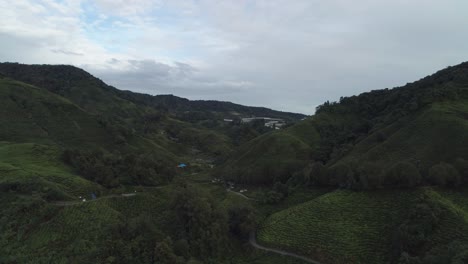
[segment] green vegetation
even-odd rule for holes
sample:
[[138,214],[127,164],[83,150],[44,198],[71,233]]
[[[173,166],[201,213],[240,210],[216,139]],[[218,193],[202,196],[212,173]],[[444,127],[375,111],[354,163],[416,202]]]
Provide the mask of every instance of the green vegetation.
[[275,213],[261,224],[258,234],[259,242],[276,247],[289,249],[312,257],[319,258],[332,263],[380,263],[388,259],[389,249],[391,245],[391,234],[398,222],[406,212],[408,204],[417,197],[417,192],[367,192],[335,191],[319,197],[309,202]]
[[277,248],[286,249],[332,263],[387,263],[391,261],[400,261],[397,263],[452,263],[457,257],[450,254],[457,249],[467,250],[468,235],[466,231],[468,227],[466,205],[466,195],[462,192],[435,191],[427,188],[423,189],[400,191],[373,191],[369,192],[335,191],[321,196],[313,200],[284,210],[273,214],[262,223],[257,234],[260,243]]
[[[292,252],[328,263],[451,263],[465,263],[468,255],[468,136],[468,63],[446,69],[404,87],[369,92],[318,106],[316,115],[302,121],[303,115],[213,101],[192,101],[170,95],[153,96],[117,90],[82,70],[71,66],[29,65],[0,63],[0,230],[0,263],[302,263],[302,261],[249,247],[249,236],[255,232],[261,245]],[[261,122],[241,123],[241,117],[264,116],[281,118],[288,122],[287,128],[274,132]],[[180,163],[188,164],[187,168],[177,168]]]
[[60,152],[57,148],[49,146],[31,143],[19,143],[0,142],[0,170],[1,172],[0,187],[3,192],[9,191],[13,191],[25,194],[36,194],[42,196],[47,199],[61,200],[102,190],[101,186],[93,182],[87,180],[74,173],[72,169],[61,162]]
[[[318,136],[315,132],[313,127],[309,121],[304,121],[284,131],[277,131],[266,134],[254,139],[239,147],[234,155],[214,173],[223,175],[227,179],[242,183],[261,184],[270,183],[278,181],[285,181],[292,176],[293,171],[306,165],[310,158],[311,145],[317,140]],[[308,138],[302,138],[306,133],[310,133]]]
[[96,182],[106,187],[117,187],[121,183],[128,185],[143,185],[147,186],[158,185],[171,182],[176,173],[175,168],[170,164],[171,160],[167,161],[162,159],[155,153],[149,153],[142,155],[129,154],[125,155],[106,154],[102,151],[95,151],[65,150],[63,154],[63,158],[66,163],[76,168],[79,173],[89,180]]
[[[400,187],[433,183],[429,176],[429,168],[441,162],[455,166],[456,160],[468,160],[468,143],[466,135],[468,130],[468,62],[457,66],[451,67],[413,83],[393,89],[378,90],[351,97],[341,98],[339,102],[328,102],[318,107],[315,115],[284,130],[268,133],[245,143],[236,150],[216,173],[224,175],[228,179],[243,183],[261,184],[273,184],[278,181],[285,182],[291,178],[297,183],[316,185],[326,185],[356,189],[372,189],[384,187]],[[412,179],[398,179],[394,172],[402,170],[401,166],[410,167]],[[326,167],[320,176],[310,172],[313,163],[321,163]],[[449,183],[455,180],[447,179]]]

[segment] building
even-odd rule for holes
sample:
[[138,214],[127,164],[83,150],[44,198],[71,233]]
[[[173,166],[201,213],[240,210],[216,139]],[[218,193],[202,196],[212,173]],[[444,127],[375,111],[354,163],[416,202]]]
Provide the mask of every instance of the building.
[[277,118],[263,117],[251,117],[247,118],[243,118],[241,119],[241,123],[249,123],[255,120],[261,120],[265,122],[269,122],[274,121],[283,122],[284,124],[284,120],[282,119]]

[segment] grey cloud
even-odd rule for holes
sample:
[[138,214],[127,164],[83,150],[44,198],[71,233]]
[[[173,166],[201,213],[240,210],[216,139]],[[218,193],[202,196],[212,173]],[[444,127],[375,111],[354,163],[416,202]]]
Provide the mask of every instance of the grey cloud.
[[56,49],[52,49],[50,50],[54,53],[59,53],[67,55],[80,56],[84,56],[84,54],[82,53],[75,52],[66,50]]
[[[0,26],[1,60],[40,63],[71,63],[84,66],[92,73],[118,88],[150,93],[170,93],[194,99],[217,99],[252,105],[261,105],[282,110],[313,113],[315,106],[327,100],[338,100],[340,96],[354,95],[368,90],[398,86],[413,81],[442,68],[468,60],[468,15],[468,2],[464,0],[415,0],[411,1],[361,0],[357,1],[337,0],[244,0],[181,0],[161,1],[141,0],[123,1],[99,0],[94,2],[86,0],[106,15],[117,17],[129,26],[114,24],[105,38],[120,41],[117,46],[84,34],[78,38],[61,27],[52,27],[56,18],[41,23],[41,16],[21,9],[2,10],[6,15]],[[68,52],[81,51],[85,56],[76,56]],[[66,52],[54,53],[50,51],[51,47]],[[73,28],[74,19],[67,27]],[[25,3],[33,0],[17,0]],[[29,24],[21,24],[25,19]],[[14,12],[22,14],[16,17]]]
[[110,64],[128,63],[129,67],[121,70],[116,70],[111,68],[103,69],[94,69],[92,65],[84,65],[90,72],[100,77],[108,83],[122,89],[130,90],[152,94],[173,94],[194,99],[214,99],[220,96],[236,93],[240,93],[252,84],[246,81],[225,80],[212,76],[206,75],[190,64],[179,62],[175,62],[171,65],[151,60],[128,60],[124,61],[116,59],[109,60]]

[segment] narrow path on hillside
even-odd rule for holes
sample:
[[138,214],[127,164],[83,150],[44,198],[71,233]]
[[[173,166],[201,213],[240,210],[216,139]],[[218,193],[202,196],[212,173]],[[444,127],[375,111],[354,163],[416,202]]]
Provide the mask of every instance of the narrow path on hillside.
[[250,234],[249,241],[250,245],[251,245],[256,248],[262,250],[279,254],[296,258],[312,264],[324,264],[322,263],[311,259],[304,256],[298,255],[294,253],[289,252],[282,250],[271,248],[266,247],[258,244],[256,240],[256,236],[255,232],[251,232]]
[[227,191],[235,194],[244,198],[245,199],[255,201],[257,201],[257,199],[251,198],[241,193],[233,191],[229,189],[227,189]]
[[127,194],[123,194],[117,195],[118,194],[103,196],[96,199],[86,200],[84,203],[82,200],[76,201],[61,201],[51,202],[49,203],[58,206],[71,206],[79,204],[87,203],[97,201],[102,199],[113,198],[126,198],[130,197],[135,196],[138,194],[136,193],[125,193]]

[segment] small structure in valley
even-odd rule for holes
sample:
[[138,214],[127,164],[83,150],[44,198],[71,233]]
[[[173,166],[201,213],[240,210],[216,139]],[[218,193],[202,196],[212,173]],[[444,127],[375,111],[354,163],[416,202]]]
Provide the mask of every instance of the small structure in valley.
[[188,166],[187,165],[183,163],[180,164],[176,167],[180,168],[184,168]]

